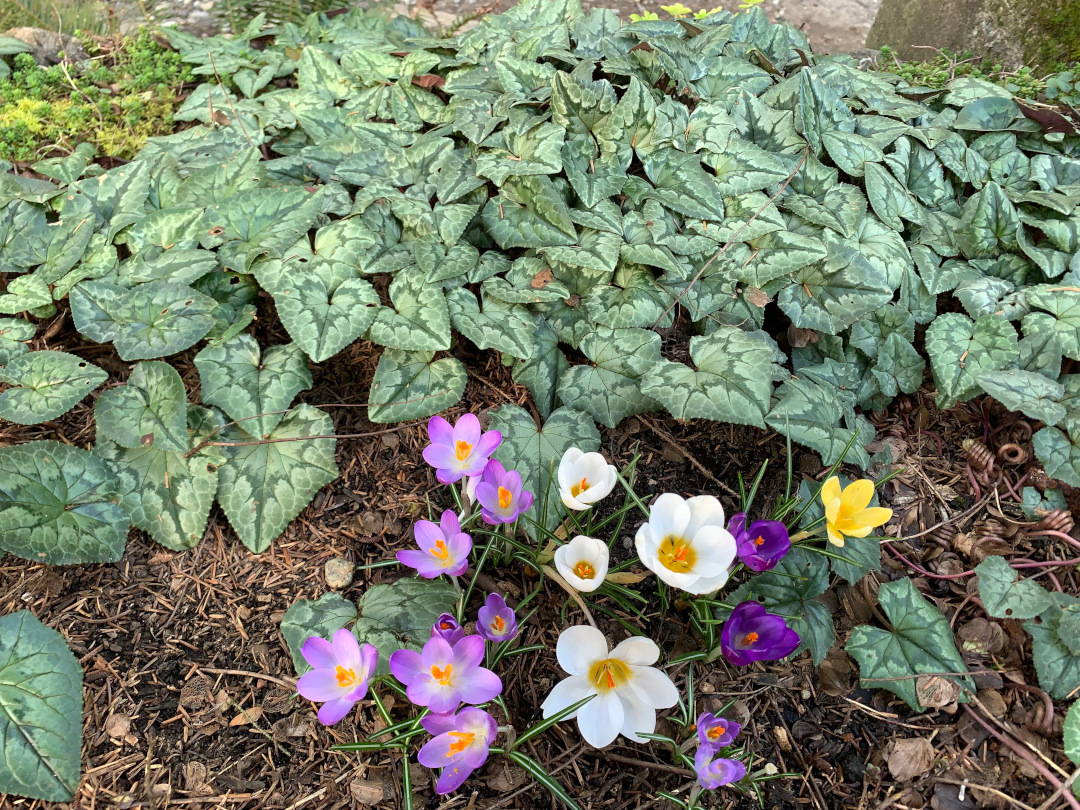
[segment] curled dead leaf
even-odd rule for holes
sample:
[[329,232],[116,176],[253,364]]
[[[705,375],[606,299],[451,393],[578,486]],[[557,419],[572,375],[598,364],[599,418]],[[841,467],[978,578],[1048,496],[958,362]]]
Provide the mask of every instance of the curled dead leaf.
[[889,742],[883,753],[886,763],[891,774],[896,781],[906,781],[922,775],[930,771],[935,760],[935,752],[933,746],[927,738],[910,738],[908,739],[895,739]]
[[925,675],[918,678],[916,682],[916,694],[920,704],[927,708],[942,708],[955,702],[961,693],[961,688],[958,683],[947,677],[936,675]]
[[635,584],[642,581],[653,573],[650,571],[638,572],[624,571],[611,573],[606,576],[606,580],[614,583],[626,585]]

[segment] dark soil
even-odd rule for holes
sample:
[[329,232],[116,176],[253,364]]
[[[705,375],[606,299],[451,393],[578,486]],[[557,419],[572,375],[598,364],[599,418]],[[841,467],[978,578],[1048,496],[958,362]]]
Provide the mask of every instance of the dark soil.
[[[65,635],[86,672],[83,784],[72,805],[54,805],[0,796],[2,808],[305,808],[400,807],[400,756],[333,753],[328,746],[356,739],[382,727],[369,701],[332,730],[318,726],[312,704],[293,697],[292,663],[277,625],[292,602],[326,592],[323,563],[338,555],[363,565],[388,559],[409,541],[412,521],[446,496],[419,455],[426,438],[421,425],[337,443],[341,477],[326,488],[266,553],[248,553],[216,507],[204,540],[190,552],[169,552],[135,531],[119,564],[50,568],[8,557],[0,559],[0,615],[25,608]],[[858,688],[854,663],[837,647],[819,668],[804,655],[791,662],[736,669],[721,661],[695,665],[699,712],[737,700],[729,714],[744,723],[744,737],[759,759],[801,776],[765,783],[765,807],[819,809],[1037,807],[1053,793],[1040,776],[955,704],[916,715],[888,692]],[[939,575],[964,572],[989,551],[1043,560],[1073,557],[1055,540],[1027,535],[1007,489],[1022,475],[1043,486],[1030,462],[983,473],[960,449],[963,438],[988,441],[992,449],[1017,440],[1030,451],[1030,425],[976,403],[941,414],[924,395],[903,400],[874,420],[905,470],[884,492],[897,514],[888,533],[915,537],[897,542],[897,551]],[[603,433],[603,452],[621,467],[640,451],[638,492],[718,495],[731,512],[736,472],[751,478],[765,459],[770,462],[757,503],[766,508],[784,488],[785,443],[775,434],[748,428],[647,415]],[[1060,764],[1062,704],[1048,717],[1018,623],[1005,621],[992,633],[970,592],[972,580],[919,576],[916,582],[943,609],[967,644],[971,669],[982,670],[980,702],[997,733],[1012,734]],[[584,745],[573,724],[563,723],[525,747],[567,788],[584,810],[664,807],[656,791],[687,792],[694,778],[659,748],[620,742],[601,752]],[[524,625],[523,644],[545,643],[549,651],[517,656],[501,671],[512,722],[520,731],[537,719],[544,695],[562,676],[552,652],[560,629],[582,619],[557,588],[547,588],[535,622]],[[435,797],[429,771],[413,765],[416,808],[555,808],[551,795],[497,756],[455,796]],[[315,369],[315,388],[299,398],[320,405],[364,403],[376,361],[376,349],[360,342]],[[886,553],[883,572],[851,587],[838,582],[826,595],[842,643],[854,624],[883,621],[875,602],[878,582],[913,574],[906,564]],[[458,347],[471,372],[466,398],[454,411],[484,411],[528,396],[491,353]],[[31,428],[2,426],[0,440],[9,443],[49,437],[86,447],[93,442],[90,399],[59,421]],[[641,621],[625,615],[657,641],[667,657],[698,648],[683,610],[661,614],[654,605]],[[108,348],[85,344],[61,314],[34,347],[70,350],[116,373],[127,368]],[[897,781],[907,750],[901,740],[927,739],[934,755],[911,779]],[[363,408],[330,407],[339,434],[384,430],[365,421]],[[487,571],[497,589],[519,596],[532,586],[520,568]],[[360,572],[343,595],[356,600],[370,584],[401,576],[395,567]],[[728,790],[702,797],[707,807],[752,808],[757,803]],[[817,456],[799,450],[794,466],[798,478],[823,474]],[[286,338],[266,312],[259,341],[278,342]],[[1058,586],[1077,593],[1076,569],[1057,568]],[[616,622],[598,614],[602,627],[615,642],[627,634]],[[176,364],[193,390],[198,378],[186,354]],[[691,732],[664,719],[657,730],[684,739]],[[640,518],[634,513],[622,531],[628,543]],[[682,688],[688,664],[671,671]]]

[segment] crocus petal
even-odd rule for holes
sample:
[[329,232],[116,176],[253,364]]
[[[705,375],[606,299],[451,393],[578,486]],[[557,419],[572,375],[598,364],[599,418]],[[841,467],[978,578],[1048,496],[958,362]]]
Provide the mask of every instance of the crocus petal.
[[692,573],[705,577],[715,576],[719,572],[727,570],[737,556],[737,544],[733,536],[725,529],[716,525],[707,525],[700,528],[692,537],[692,544],[697,557]]
[[462,415],[456,424],[453,429],[453,439],[455,444],[459,441],[466,441],[474,451],[481,436],[481,428],[478,417],[470,412]]
[[395,556],[400,563],[414,569],[424,578],[432,579],[444,573],[441,562],[436,561],[433,557],[425,552],[413,549],[406,549],[397,552]]
[[[458,729],[458,721],[456,715],[446,714],[428,714],[421,719],[421,725],[430,733],[435,736],[443,734]],[[421,762],[429,767],[442,767],[429,764]]]
[[631,636],[618,644],[611,652],[609,657],[618,659],[633,666],[650,666],[658,660],[660,655],[660,650],[657,644],[650,639],[639,636]]
[[828,524],[835,524],[840,517],[841,503],[840,499],[833,499],[825,502],[825,516]]
[[870,528],[875,528],[885,524],[891,519],[893,512],[891,509],[882,507],[869,507],[862,510],[852,517],[854,520]]
[[841,497],[842,507],[851,514],[863,510],[870,504],[874,493],[874,483],[868,479],[860,479],[853,482],[843,490]]
[[726,525],[724,510],[719,500],[713,496],[696,496],[688,499],[686,503],[690,510],[690,520],[684,531],[686,537],[694,537],[700,529],[706,526],[716,526],[722,528]]
[[463,638],[452,647],[453,664],[456,671],[477,667],[483,659],[485,650],[484,640],[479,635],[471,635]]
[[[449,716],[452,725],[445,732],[441,732],[422,747],[418,753],[417,760],[423,765],[430,768],[441,768],[456,763],[461,757],[461,753],[451,753],[450,749],[456,740],[450,735],[449,731],[456,731],[458,727],[456,720],[453,716]],[[427,729],[427,723],[423,724]]]
[[304,641],[301,648],[301,652],[304,658],[313,669],[333,669],[337,664],[331,642],[319,636],[311,636]]
[[496,450],[501,443],[502,439],[502,435],[500,431],[496,430],[491,430],[483,433],[474,449],[474,453],[479,457],[486,459]]
[[345,691],[338,683],[334,671],[329,669],[314,669],[301,676],[297,683],[297,692],[303,697],[314,702],[323,702],[333,700],[342,697]]
[[428,433],[430,441],[434,444],[449,446],[453,446],[453,428],[447,420],[439,416],[434,416],[429,420],[428,427]]
[[834,530],[832,526],[827,526],[827,535],[830,542],[834,545],[841,548],[845,545],[845,540],[843,536]]
[[392,674],[401,684],[409,685],[418,678],[426,671],[423,667],[422,656],[417,651],[406,649],[401,649],[390,655],[389,666]]
[[433,444],[427,446],[423,451],[423,458],[429,465],[440,470],[455,470],[458,465],[455,449],[451,445],[441,444]]
[[620,695],[623,711],[623,722],[620,733],[632,742],[641,743],[649,742],[646,738],[638,737],[640,733],[653,733],[656,725],[656,713],[653,707],[643,701],[632,699],[625,694]]
[[[548,718],[569,707],[583,699],[588,695],[594,692],[594,688],[585,675],[571,675],[558,683],[552,689],[542,704],[543,717]],[[571,719],[577,716],[578,712],[574,711],[566,719]]]
[[569,490],[573,483],[573,475],[578,461],[584,454],[582,450],[576,447],[571,447],[564,452],[557,471],[557,480],[561,489]]
[[457,687],[463,702],[476,705],[488,702],[498,696],[502,691],[502,682],[498,675],[492,671],[484,668],[478,667],[457,679]]
[[445,795],[452,792],[462,785],[467,778],[472,774],[473,769],[469,768],[462,763],[456,765],[452,765],[444,768],[436,785],[436,793],[439,795]]
[[360,664],[365,680],[371,677],[377,667],[379,653],[376,647],[369,643],[365,643],[360,650]]
[[323,704],[318,713],[318,718],[321,723],[326,726],[331,726],[335,724],[345,717],[355,704],[356,701],[346,698],[338,698],[327,702]]
[[608,644],[602,633],[597,629],[587,625],[581,625],[569,628],[561,633],[557,641],[556,652],[558,663],[563,670],[572,675],[587,675],[592,663],[607,656]]
[[577,718],[580,732],[585,741],[597,748],[603,748],[612,743],[622,730],[624,718],[623,704],[616,691],[611,691],[588,702],[579,710]]
[[823,485],[821,491],[821,498],[824,503],[839,499],[842,493],[840,482],[838,477],[832,476]]
[[677,689],[669,677],[661,671],[652,667],[644,666],[632,666],[629,683],[632,690],[641,701],[654,709],[664,709],[672,707],[678,702],[679,694]]
[[343,628],[336,631],[332,639],[332,644],[337,663],[344,667],[359,670],[361,666],[360,645],[352,631]]
[[651,508],[648,521],[653,534],[661,539],[670,535],[683,536],[686,528],[689,524],[691,519],[691,511],[685,500],[675,493],[664,493],[657,498]]

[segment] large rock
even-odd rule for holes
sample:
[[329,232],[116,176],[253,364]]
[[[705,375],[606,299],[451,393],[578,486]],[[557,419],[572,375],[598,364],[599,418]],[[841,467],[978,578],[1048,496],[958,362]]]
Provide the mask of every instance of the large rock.
[[959,53],[969,52],[978,57],[989,57],[1011,71],[1025,64],[1043,72],[1053,71],[1058,65],[1080,60],[1080,0],[884,0],[867,38],[867,47],[891,46],[904,59],[926,60],[936,55],[932,48],[946,49]]
[[54,31],[30,27],[17,27],[6,31],[4,35],[25,42],[31,49],[30,53],[38,64],[47,66],[58,64],[64,57],[69,63],[87,60],[89,56],[79,41],[74,37]]

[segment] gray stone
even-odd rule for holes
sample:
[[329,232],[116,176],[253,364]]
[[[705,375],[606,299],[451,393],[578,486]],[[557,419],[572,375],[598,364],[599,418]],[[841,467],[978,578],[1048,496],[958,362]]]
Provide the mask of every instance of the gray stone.
[[867,38],[869,48],[891,47],[904,60],[926,60],[934,57],[937,49],[946,49],[961,54],[968,52],[979,58],[989,58],[1011,71],[1027,64],[1038,72],[1049,72],[1059,65],[1080,59],[1080,0],[951,0],[884,0]]
[[68,63],[86,60],[89,56],[79,41],[74,37],[54,31],[30,27],[16,27],[7,31],[3,35],[23,41],[31,48],[30,53],[38,64],[48,66],[58,64],[62,58],[59,54],[63,53]]
[[327,561],[324,566],[324,574],[328,587],[334,590],[341,590],[349,586],[353,581],[355,566],[352,562],[341,557],[336,557]]

